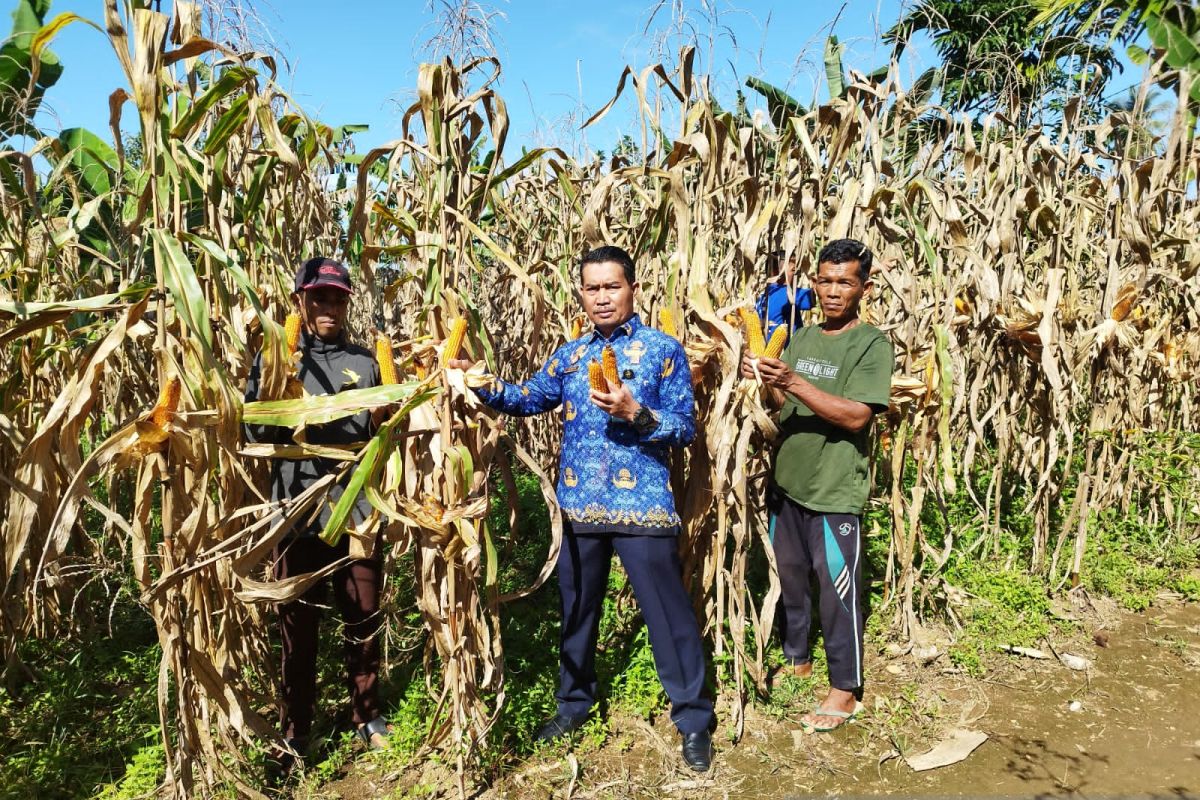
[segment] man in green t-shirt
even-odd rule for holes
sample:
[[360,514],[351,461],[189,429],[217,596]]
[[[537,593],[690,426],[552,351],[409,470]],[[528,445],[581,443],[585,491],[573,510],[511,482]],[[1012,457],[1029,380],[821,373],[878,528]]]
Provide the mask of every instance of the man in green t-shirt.
[[863,635],[863,616],[860,593],[862,552],[861,515],[869,493],[870,422],[873,415],[887,409],[893,363],[892,345],[878,329],[859,320],[859,302],[871,287],[872,252],[858,240],[842,239],[828,243],[821,251],[813,284],[826,322],[797,330],[780,359],[742,355],[741,374],[749,379],[759,375],[780,409],[781,444],[776,458],[770,502],[773,540],[782,591],[783,649],[792,673],[803,677],[812,673],[809,633],[811,615],[810,576],[815,574],[820,590],[819,605],[831,686],[828,697],[800,721],[807,731],[832,731],[861,711]]

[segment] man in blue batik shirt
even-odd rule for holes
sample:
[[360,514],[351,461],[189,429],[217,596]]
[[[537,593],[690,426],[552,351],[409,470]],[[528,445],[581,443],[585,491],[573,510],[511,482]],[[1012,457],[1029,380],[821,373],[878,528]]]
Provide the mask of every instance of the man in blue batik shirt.
[[[557,566],[561,597],[560,678],[557,714],[538,731],[538,740],[554,740],[583,726],[596,697],[595,650],[613,551],[620,557],[647,625],[657,671],[672,706],[671,718],[681,732],[683,760],[695,771],[707,771],[711,761],[711,728],[715,723],[712,701],[704,695],[706,669],[699,627],[683,584],[676,540],[680,525],[669,483],[669,449],[690,443],[695,427],[690,372],[683,347],[676,339],[643,325],[633,309],[637,286],[633,261],[623,249],[607,245],[589,252],[580,262],[582,305],[595,329],[557,349],[536,376],[522,384],[494,380],[491,387],[475,390],[486,405],[508,414],[527,416],[561,407],[564,430],[557,491],[564,518],[564,539]],[[601,391],[590,389],[589,362],[601,360],[605,345],[614,348],[621,383]],[[449,366],[467,370],[471,362],[455,359]]]

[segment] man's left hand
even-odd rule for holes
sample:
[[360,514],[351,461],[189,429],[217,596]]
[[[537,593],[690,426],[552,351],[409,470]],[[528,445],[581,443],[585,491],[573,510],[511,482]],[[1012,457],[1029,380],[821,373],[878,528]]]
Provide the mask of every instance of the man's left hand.
[[608,381],[609,391],[605,392],[594,389],[590,391],[590,398],[593,403],[610,415],[631,423],[640,406],[638,402],[623,384],[615,387],[612,383]]

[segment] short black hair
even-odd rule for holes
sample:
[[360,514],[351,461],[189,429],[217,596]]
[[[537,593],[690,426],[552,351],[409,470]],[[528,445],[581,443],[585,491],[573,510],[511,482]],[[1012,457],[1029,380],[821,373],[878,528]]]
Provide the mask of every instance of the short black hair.
[[829,242],[821,250],[818,256],[818,268],[820,263],[842,264],[853,261],[858,261],[858,274],[861,282],[865,284],[870,278],[873,259],[870,249],[863,243],[855,239],[845,238]]
[[583,269],[589,264],[611,262],[619,264],[622,268],[627,281],[631,286],[636,282],[634,262],[629,253],[620,247],[609,245],[605,245],[594,249],[584,255],[580,263],[580,278],[582,282]]

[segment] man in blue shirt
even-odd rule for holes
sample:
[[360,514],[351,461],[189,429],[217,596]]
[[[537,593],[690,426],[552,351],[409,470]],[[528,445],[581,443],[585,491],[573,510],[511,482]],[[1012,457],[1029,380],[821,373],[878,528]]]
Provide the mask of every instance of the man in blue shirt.
[[[704,695],[705,663],[699,627],[683,584],[676,540],[680,525],[669,483],[669,449],[690,443],[695,427],[690,371],[683,347],[677,340],[642,324],[634,309],[636,282],[633,260],[622,248],[607,246],[590,251],[581,261],[581,302],[594,329],[558,348],[538,373],[525,383],[498,381],[475,392],[488,406],[508,414],[527,416],[561,407],[564,430],[557,491],[566,526],[558,564],[562,617],[558,711],[536,737],[552,741],[584,725],[596,696],[595,647],[613,551],[620,557],[646,622],[658,675],[672,705],[671,718],[681,732],[683,760],[695,771],[707,771],[711,762],[711,729],[715,721],[711,700]],[[603,391],[590,388],[589,362],[600,361],[606,345],[614,350],[621,382]],[[471,362],[455,359],[449,366],[467,370]]]
[[774,251],[768,255],[767,266],[770,277],[768,283],[756,304],[756,311],[760,319],[764,320],[764,339],[768,341],[775,328],[781,325],[788,325],[789,337],[795,330],[803,326],[802,313],[815,307],[812,289],[795,286],[795,259],[787,257],[786,251]]

